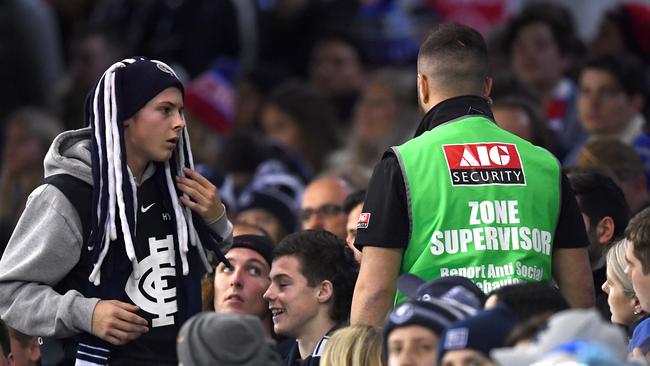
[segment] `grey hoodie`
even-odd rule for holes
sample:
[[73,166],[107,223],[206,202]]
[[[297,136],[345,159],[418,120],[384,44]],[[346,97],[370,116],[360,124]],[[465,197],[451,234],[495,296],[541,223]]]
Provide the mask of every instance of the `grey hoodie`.
[[[71,290],[62,295],[52,288],[71,271],[80,258],[83,242],[81,222],[76,210],[63,193],[53,186],[45,184],[38,187],[30,194],[25,208],[0,261],[0,318],[14,328],[26,334],[51,337],[67,337],[84,332],[91,333],[93,309],[100,299],[83,297],[78,291]],[[44,160],[45,177],[58,174],[69,174],[92,185],[90,128],[61,133],[53,142]],[[222,249],[225,253],[232,242],[232,225],[224,215],[209,226],[224,239]],[[151,164],[143,176],[143,181],[151,177],[156,169]]]

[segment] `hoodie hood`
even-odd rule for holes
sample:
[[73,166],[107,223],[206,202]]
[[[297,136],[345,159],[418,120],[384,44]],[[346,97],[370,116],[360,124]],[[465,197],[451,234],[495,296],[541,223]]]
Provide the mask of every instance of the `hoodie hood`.
[[48,151],[44,160],[44,175],[47,177],[58,174],[67,174],[82,180],[88,184],[93,185],[91,165],[91,131],[90,127],[76,130],[66,131],[58,135],[54,140]]

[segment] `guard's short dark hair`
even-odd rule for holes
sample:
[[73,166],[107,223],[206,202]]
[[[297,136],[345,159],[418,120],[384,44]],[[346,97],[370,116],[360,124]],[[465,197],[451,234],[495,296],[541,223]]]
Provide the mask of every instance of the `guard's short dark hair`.
[[634,216],[630,221],[624,233],[625,237],[633,247],[633,252],[636,258],[641,262],[643,273],[648,274],[650,267],[650,208],[646,208]]
[[427,62],[435,62],[435,70],[431,70],[439,84],[453,87],[460,84],[464,86],[469,85],[480,89],[489,73],[488,54],[485,40],[479,32],[472,28],[455,22],[441,24],[434,29],[420,47],[418,58],[418,71],[423,73]]
[[599,221],[608,216],[612,218],[615,226],[612,241],[617,240],[621,237],[627,225],[629,218],[628,214],[629,208],[623,192],[613,179],[608,176],[593,169],[577,169],[568,174],[571,187],[577,197],[581,212],[585,214],[593,225],[596,225]]
[[322,281],[327,280],[333,283],[333,303],[330,313],[331,318],[336,322],[345,322],[349,316],[354,288],[358,274],[359,267],[351,250],[342,239],[324,230],[306,230],[288,235],[277,245],[273,252],[274,260],[283,256],[295,256],[299,260],[301,274],[306,277],[309,286],[315,286]]
[[366,193],[366,190],[358,190],[349,194],[345,199],[343,203],[343,211],[348,214],[358,205],[364,202]]
[[620,85],[623,90],[628,97],[639,95],[645,96],[646,92],[646,85],[647,77],[645,69],[639,60],[635,57],[631,55],[623,53],[605,54],[593,56],[587,59],[583,65],[581,73],[583,73],[587,70],[594,69],[609,73]]

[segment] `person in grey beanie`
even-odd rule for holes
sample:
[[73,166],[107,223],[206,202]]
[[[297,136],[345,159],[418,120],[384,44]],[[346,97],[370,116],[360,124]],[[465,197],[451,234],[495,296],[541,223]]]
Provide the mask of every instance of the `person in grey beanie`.
[[277,366],[281,364],[280,357],[273,349],[273,341],[266,337],[259,318],[251,315],[227,313],[203,312],[192,317],[182,326],[177,339],[177,352],[180,366],[200,366],[204,365],[219,366]]

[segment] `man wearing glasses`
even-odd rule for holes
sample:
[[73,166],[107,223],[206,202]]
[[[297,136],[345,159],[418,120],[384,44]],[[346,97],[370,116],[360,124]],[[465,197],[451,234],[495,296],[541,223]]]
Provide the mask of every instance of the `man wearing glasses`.
[[305,189],[299,214],[299,219],[302,225],[302,229],[324,230],[328,231],[345,240],[347,234],[346,230],[347,216],[343,210],[342,206],[345,199],[352,191],[350,184],[341,178],[329,176],[315,179]]

